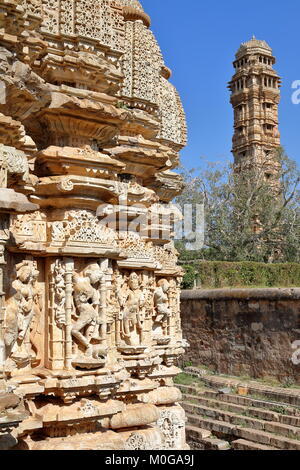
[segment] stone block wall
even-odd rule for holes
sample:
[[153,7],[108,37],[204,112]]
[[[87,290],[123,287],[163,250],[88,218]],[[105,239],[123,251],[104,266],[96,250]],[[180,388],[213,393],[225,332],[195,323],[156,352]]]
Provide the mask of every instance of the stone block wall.
[[256,378],[274,378],[285,384],[300,383],[300,289],[218,289],[216,290],[205,290],[183,291],[181,299],[182,325],[184,336],[190,344],[190,348],[186,352],[184,361],[196,366],[200,365],[207,366],[218,373]]

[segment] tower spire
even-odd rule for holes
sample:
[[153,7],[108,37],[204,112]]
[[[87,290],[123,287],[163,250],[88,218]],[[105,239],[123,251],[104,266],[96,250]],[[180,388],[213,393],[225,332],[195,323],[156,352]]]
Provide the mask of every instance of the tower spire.
[[280,99],[280,78],[273,67],[276,60],[269,45],[264,41],[256,39],[254,35],[251,40],[241,45],[237,53],[234,63],[235,73],[229,85],[231,92],[231,101],[234,111],[234,121],[233,152],[236,171],[240,171],[245,167],[255,169],[264,166],[266,178],[275,183],[278,179],[279,165],[275,156],[276,150],[280,145],[280,136],[278,128],[278,106]]

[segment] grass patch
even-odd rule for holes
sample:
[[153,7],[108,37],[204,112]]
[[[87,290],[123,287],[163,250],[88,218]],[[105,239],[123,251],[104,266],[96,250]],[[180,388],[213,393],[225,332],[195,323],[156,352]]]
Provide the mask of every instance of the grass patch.
[[181,373],[177,375],[174,379],[174,383],[176,384],[183,385],[200,385],[204,386],[205,385],[203,381],[201,381],[201,379],[192,376],[186,373],[182,372]]
[[274,406],[270,406],[269,410],[273,412],[275,412],[279,414],[285,415],[289,415],[290,414],[288,408],[287,410],[284,406],[276,405]]
[[282,387],[283,385],[278,380],[273,377],[266,377],[259,379],[255,379],[255,381],[264,385],[266,385],[274,387]]

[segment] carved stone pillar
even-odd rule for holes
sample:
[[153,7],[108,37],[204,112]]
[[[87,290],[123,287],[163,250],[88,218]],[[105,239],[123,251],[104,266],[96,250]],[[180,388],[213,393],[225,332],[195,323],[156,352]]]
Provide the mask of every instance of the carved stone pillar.
[[66,275],[65,280],[66,288],[65,292],[66,296],[65,302],[66,322],[66,332],[65,355],[65,366],[66,370],[72,369],[72,356],[73,358],[72,351],[72,322],[73,300],[73,282],[74,262],[72,258],[65,258]]
[[6,264],[5,259],[5,246],[7,241],[9,237],[8,226],[8,215],[6,214],[0,213],[0,391],[4,386],[4,367],[6,356],[5,352],[4,335],[5,308],[5,297],[3,281],[4,275],[4,268]]
[[49,286],[49,312],[48,316],[49,328],[49,347],[47,365],[53,370],[58,369],[65,369],[69,370],[72,366],[71,364],[72,356],[72,336],[71,332],[72,326],[72,318],[73,302],[72,298],[73,290],[73,281],[74,261],[70,258],[60,258],[51,262],[47,269],[49,278],[48,282]]

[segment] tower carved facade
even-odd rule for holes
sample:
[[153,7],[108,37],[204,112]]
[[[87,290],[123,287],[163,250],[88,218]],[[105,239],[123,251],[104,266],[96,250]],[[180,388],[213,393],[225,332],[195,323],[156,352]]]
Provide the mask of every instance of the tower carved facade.
[[173,170],[178,164],[178,154],[186,142],[185,118],[178,92],[170,82],[171,71],[165,66],[161,51],[150,28],[150,19],[137,0],[0,0],[0,416],[0,448],[37,449],[185,449],[185,414],[179,403],[181,396],[173,381],[179,370],[175,363],[186,345],[182,337],[180,318],[180,288],[183,272],[177,265],[177,254],[172,241],[172,224],[181,216],[170,202],[182,189],[181,179]]
[[237,53],[234,63],[235,73],[229,84],[229,88],[231,92],[231,101],[234,111],[234,125],[233,148],[234,161],[236,172],[247,168],[255,171],[263,169],[265,178],[275,185],[276,183],[280,166],[276,158],[276,151],[280,145],[280,134],[278,128],[278,107],[280,99],[280,78],[273,67],[276,61],[268,44],[264,41],[253,38],[249,41],[242,44]]

